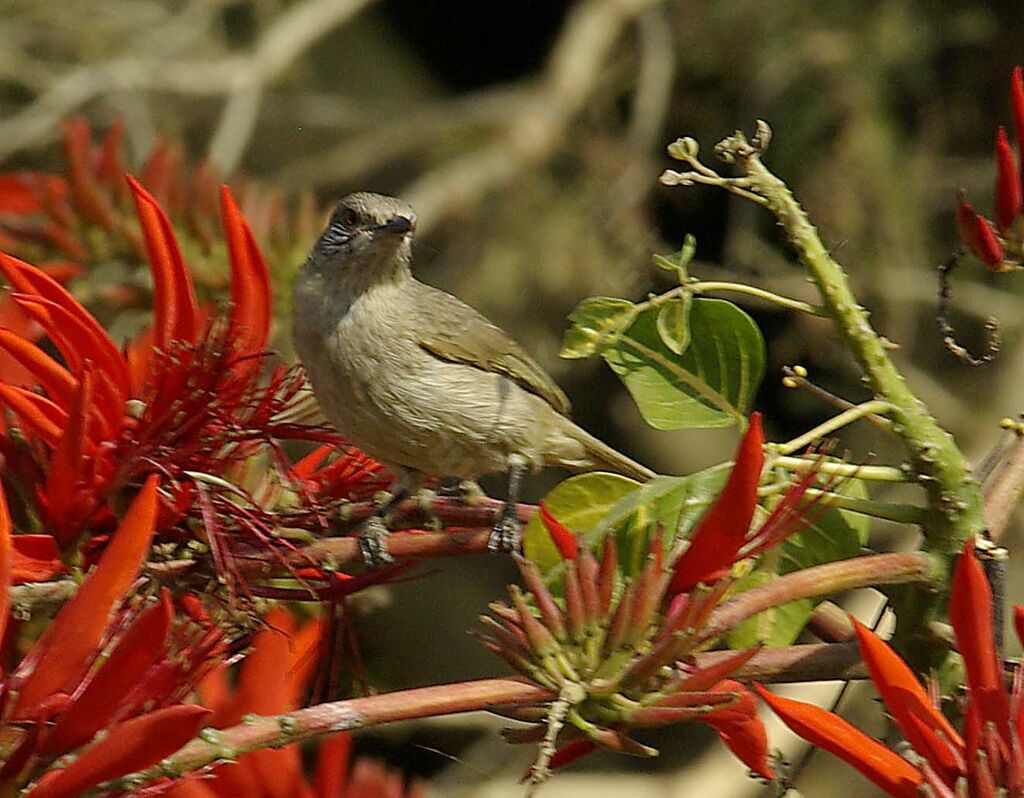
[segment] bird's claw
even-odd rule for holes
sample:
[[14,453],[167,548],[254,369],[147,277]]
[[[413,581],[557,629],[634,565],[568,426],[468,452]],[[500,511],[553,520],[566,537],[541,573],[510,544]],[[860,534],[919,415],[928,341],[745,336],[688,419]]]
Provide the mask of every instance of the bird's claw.
[[394,559],[388,550],[388,538],[390,533],[383,519],[379,516],[374,515],[367,519],[362,535],[359,539],[359,545],[365,565],[372,570],[391,563]]
[[493,527],[488,541],[487,550],[492,553],[509,553],[521,551],[522,535],[522,524],[517,518],[514,506],[504,508],[500,517]]

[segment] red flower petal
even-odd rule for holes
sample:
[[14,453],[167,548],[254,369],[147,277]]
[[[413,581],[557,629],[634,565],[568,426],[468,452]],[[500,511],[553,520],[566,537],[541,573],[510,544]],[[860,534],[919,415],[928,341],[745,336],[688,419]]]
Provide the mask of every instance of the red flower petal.
[[46,581],[68,570],[59,557],[59,552],[55,538],[50,535],[36,534],[18,534],[13,537],[11,584]]
[[673,565],[673,576],[667,592],[671,595],[680,593],[713,576],[732,565],[747,538],[757,500],[757,490],[763,465],[763,433],[760,413],[756,412],[751,415],[748,428],[738,447],[734,465],[720,495],[699,521],[690,538],[690,546]]
[[80,528],[82,521],[79,498],[87,474],[86,470],[89,464],[85,457],[87,426],[87,419],[92,400],[92,374],[87,366],[82,373],[79,389],[74,398],[68,416],[67,424],[51,458],[45,484],[45,491],[47,511],[56,527],[51,530],[61,545],[67,545]]
[[174,752],[195,736],[211,713],[207,708],[191,705],[179,705],[158,710],[120,724],[68,766],[43,779],[25,795],[34,798],[77,798],[88,788],[103,782],[153,765]]
[[757,701],[753,693],[738,681],[724,680],[711,688],[711,692],[732,692],[738,695],[736,703],[703,716],[701,720],[714,728],[730,751],[755,773],[766,780],[774,779],[774,773],[768,761],[768,743],[766,729],[757,714]]
[[17,172],[0,174],[0,213],[15,215],[27,215],[45,210],[43,198],[49,195],[62,196],[66,191],[66,183],[60,176],[36,172]]
[[577,543],[576,536],[557,520],[550,511],[545,502],[541,501],[540,506],[541,519],[553,542],[564,560],[575,560],[577,553]]
[[954,571],[950,595],[948,615],[954,631],[958,649],[964,660],[971,701],[977,704],[984,722],[994,724],[1005,740],[1009,740],[1008,725],[1009,699],[1003,682],[994,644],[991,589],[983,571],[974,554],[974,539],[967,542]]
[[977,213],[961,191],[958,203],[956,218],[958,231],[962,242],[974,253],[977,258],[990,267],[998,267],[1002,264],[1004,253],[1000,242],[990,222],[984,217]]
[[151,194],[134,177],[126,176],[133,194],[151,265],[154,284],[154,325],[155,347],[167,353],[174,342],[195,343],[199,332],[197,320],[197,304],[191,279],[179,249],[169,220]]
[[995,190],[995,219],[997,227],[1000,231],[1007,231],[1016,217],[1020,213],[1022,205],[1022,196],[1021,175],[1016,165],[1005,128],[999,126],[995,141],[995,148],[997,171],[997,180]]
[[165,658],[168,652],[166,640],[173,612],[169,594],[165,589],[160,601],[151,605],[137,617],[103,664],[83,689],[73,696],[71,705],[60,717],[40,748],[43,753],[55,755],[69,751],[89,741],[95,733],[113,721],[130,686],[152,665]]
[[[593,752],[597,749],[597,745],[589,740],[574,740],[558,747],[550,759],[549,766],[552,771],[562,768]],[[523,781],[530,776],[529,770],[524,776]]]
[[[267,627],[256,636],[251,651],[244,661],[230,713],[218,712],[218,724],[234,725],[247,713],[270,715],[293,710],[298,706],[303,688],[317,660],[315,656],[323,628],[319,622],[309,623],[296,632],[294,618],[288,611],[278,609],[266,618]],[[266,794],[274,798],[286,798],[295,785],[304,783],[298,745],[289,745],[277,750],[264,749],[246,754],[239,764],[257,774]]]
[[932,728],[940,730],[949,742],[958,747],[962,747],[963,741],[956,730],[939,710],[934,707],[925,690],[906,663],[881,639],[851,616],[863,660],[867,666],[873,683],[904,737],[923,755],[928,754],[928,745],[917,732],[918,727],[914,720],[922,721]]
[[346,798],[346,777],[348,772],[353,738],[350,733],[344,732],[324,738],[320,744],[316,765],[315,792],[316,798]]
[[0,484],[0,594],[0,642],[3,639],[8,617],[10,600],[10,592],[9,588],[12,583],[13,558],[12,545],[12,524],[4,490]]
[[70,407],[71,398],[78,387],[78,381],[62,366],[34,343],[7,329],[0,329],[0,347],[29,372],[37,384],[41,386],[52,400],[66,410]]
[[[271,316],[271,287],[269,270],[248,226],[239,210],[228,186],[224,185],[220,189],[222,220],[228,248],[231,271],[231,297],[230,322],[231,338],[234,342],[236,356],[243,357],[257,355],[263,351],[268,335]],[[252,367],[258,368],[260,364],[257,357],[251,361]]]
[[124,361],[105,332],[100,336],[92,336],[91,325],[84,323],[80,315],[45,299],[18,294],[13,298],[42,325],[76,374],[81,374],[87,361],[93,363],[95,385],[94,400],[103,422],[103,433],[111,438],[120,427],[128,394],[128,379]]
[[[65,339],[66,346],[60,352],[76,372],[84,358],[92,359],[98,368],[104,369],[122,394],[126,396],[128,386],[127,373],[117,346],[96,319],[58,282],[42,270],[8,255],[0,252],[0,270],[17,292],[26,296],[18,297],[23,308],[26,301],[38,304],[47,312],[57,305],[61,310],[57,319],[53,319],[38,309],[32,314],[43,326],[57,344],[59,339]],[[73,325],[73,329],[67,329],[67,325]]]
[[58,444],[67,421],[67,413],[47,398],[26,389],[0,384],[0,402],[10,408],[18,417],[20,422],[49,446],[54,447]]
[[78,210],[86,219],[107,230],[114,230],[118,226],[114,210],[109,198],[100,188],[92,169],[92,132],[89,122],[82,116],[65,122],[63,142],[67,162],[68,184],[74,204]]
[[1013,617],[1015,630],[1019,641],[1024,642],[1024,606],[1016,605],[1013,607],[1014,619]]
[[883,791],[896,798],[919,798],[919,786],[924,782],[924,775],[906,760],[877,741],[855,728],[841,717],[811,704],[776,696],[755,683],[755,688],[764,700],[792,731],[814,745],[842,759],[857,769]]
[[1018,152],[1018,156],[1022,159],[1021,168],[1021,180],[1024,184],[1024,69],[1018,65],[1012,72],[1010,98],[1011,110]]
[[130,507],[101,557],[98,565],[87,577],[74,597],[65,604],[26,660],[39,664],[26,676],[13,715],[18,718],[31,717],[36,706],[50,695],[69,686],[80,677],[82,670],[95,655],[113,607],[120,601],[137,576],[151,540],[158,510],[158,479],[156,475],[149,478]]

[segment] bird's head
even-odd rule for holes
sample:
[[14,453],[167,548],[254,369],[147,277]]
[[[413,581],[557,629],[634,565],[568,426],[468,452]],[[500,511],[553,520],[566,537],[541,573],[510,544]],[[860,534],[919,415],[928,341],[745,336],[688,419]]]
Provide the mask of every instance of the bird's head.
[[411,257],[411,243],[416,223],[416,215],[412,207],[398,198],[366,192],[349,194],[339,202],[327,227],[320,237],[313,251],[313,257],[329,270],[342,269],[347,276],[371,283],[405,269]]

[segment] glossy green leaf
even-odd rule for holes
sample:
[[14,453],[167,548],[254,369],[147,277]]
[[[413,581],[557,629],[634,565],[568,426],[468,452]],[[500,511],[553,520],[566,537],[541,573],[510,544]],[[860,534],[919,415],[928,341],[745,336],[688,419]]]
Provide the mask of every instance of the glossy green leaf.
[[[595,472],[572,477],[556,486],[543,500],[553,515],[573,533],[586,533],[598,524],[618,501],[639,487],[639,483],[625,477],[609,473]],[[543,573],[562,563],[562,559],[541,520],[538,513],[525,526],[523,543],[525,556],[537,563]]]
[[[867,541],[871,519],[861,514],[830,508],[788,539],[774,552],[769,552],[754,571],[737,583],[737,591],[747,590],[781,575],[797,571],[815,565],[855,557]],[[815,597],[787,603],[761,613],[738,626],[729,633],[728,640],[731,647],[742,648],[762,642],[770,646],[785,646],[793,643],[807,622],[815,606],[827,597]],[[867,492],[860,480],[849,480],[838,492],[857,498],[867,498]]]
[[750,407],[764,373],[765,347],[763,337],[753,320],[738,307],[724,300],[695,298],[689,316],[690,345],[682,355],[677,355],[664,343],[657,326],[657,309],[651,308],[640,313],[632,325],[603,350],[602,355],[626,385],[646,421],[656,429],[703,428],[726,426],[742,422]]
[[656,325],[661,338],[665,345],[677,355],[682,355],[688,347],[690,342],[690,334],[689,317],[692,304],[692,293],[683,293],[680,297],[672,299],[659,307]]
[[595,297],[586,299],[579,303],[568,318],[571,324],[564,337],[560,355],[566,359],[586,358],[599,353],[608,346],[613,344],[619,335],[632,324],[636,316],[635,305],[628,300],[610,297]]
[[593,547],[608,534],[616,534],[620,568],[623,574],[634,576],[639,573],[649,548],[650,536],[661,526],[666,550],[670,550],[676,538],[688,536],[694,525],[724,486],[730,466],[726,463],[684,477],[659,476],[619,499],[586,536]]

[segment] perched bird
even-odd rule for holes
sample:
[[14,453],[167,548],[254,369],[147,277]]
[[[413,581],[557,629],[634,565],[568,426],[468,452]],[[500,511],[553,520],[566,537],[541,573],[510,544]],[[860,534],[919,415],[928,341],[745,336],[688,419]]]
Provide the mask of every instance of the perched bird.
[[386,546],[388,513],[429,475],[472,479],[493,472],[509,472],[509,499],[491,535],[489,550],[513,550],[519,547],[521,527],[514,511],[524,470],[556,465],[572,471],[609,470],[643,481],[655,474],[600,441],[569,420],[569,401],[548,374],[507,334],[456,297],[416,280],[410,272],[411,245],[417,217],[411,206],[396,198],[369,193],[354,193],[341,200],[297,278],[294,289],[294,344],[325,415],[344,436],[397,475],[392,501],[370,519],[360,541],[364,556],[371,566],[390,559]]

